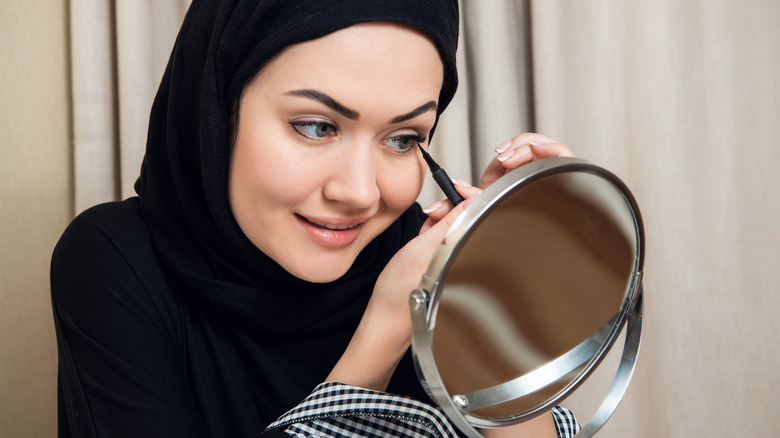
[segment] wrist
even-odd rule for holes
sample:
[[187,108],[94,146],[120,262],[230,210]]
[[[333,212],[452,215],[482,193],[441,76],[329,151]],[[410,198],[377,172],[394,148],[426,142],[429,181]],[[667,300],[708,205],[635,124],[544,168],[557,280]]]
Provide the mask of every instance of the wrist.
[[354,386],[381,391],[385,390],[396,367],[410,345],[410,339],[409,324],[402,324],[381,317],[370,318],[368,309],[349,345],[325,381],[334,381]]

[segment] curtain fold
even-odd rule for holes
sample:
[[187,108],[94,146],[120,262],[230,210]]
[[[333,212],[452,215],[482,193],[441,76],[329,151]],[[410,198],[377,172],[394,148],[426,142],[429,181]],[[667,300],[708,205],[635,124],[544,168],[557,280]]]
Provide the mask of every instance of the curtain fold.
[[97,203],[126,198],[134,194],[133,185],[139,173],[145,148],[150,108],[179,27],[189,5],[190,0],[119,0],[110,2],[94,0],[72,0],[70,4],[73,116],[74,139],[75,207],[76,214]]
[[139,173],[145,148],[150,109],[180,25],[189,3],[187,0],[168,1],[150,0],[117,0],[115,18],[118,73],[117,78],[119,117],[120,197],[124,198],[135,195],[133,185]]
[[[780,80],[780,3],[775,0],[659,0],[652,2],[544,0],[462,0],[462,34],[458,57],[461,87],[441,121],[431,146],[432,154],[452,176],[477,182],[497,145],[524,131],[534,130],[569,144],[577,155],[612,171],[626,182],[637,198],[645,220],[647,244],[645,283],[645,336],[637,372],[627,397],[599,436],[776,436],[775,408],[780,400],[780,351],[774,347],[780,326],[773,309],[780,308],[780,280],[775,272],[780,261],[780,175],[775,168],[780,159]],[[76,212],[96,203],[130,195],[143,155],[150,104],[187,5],[187,0],[119,0],[113,10],[109,2],[71,0],[71,12]],[[566,403],[586,422],[611,379],[609,364]],[[420,199],[424,204],[441,199],[438,189],[428,180]]]
[[772,310],[780,304],[780,280],[773,272],[780,263],[780,234],[776,225],[780,209],[780,177],[773,168],[780,158],[775,142],[780,139],[778,71],[780,64],[780,3],[770,0],[749,2],[660,0],[652,2],[538,0],[532,3],[534,71],[538,130],[570,144],[576,154],[613,171],[626,181],[638,199],[645,220],[647,249],[645,280],[646,332],[636,376],[625,400],[601,436],[620,436],[629,431],[633,436],[766,436],[778,434],[772,412],[778,401],[780,353],[774,347],[780,326]]
[[73,140],[74,190],[75,214],[98,203],[116,199],[119,194],[117,135],[117,111],[115,45],[113,21],[114,12],[112,2],[85,0],[72,0],[70,6],[71,68],[71,79],[73,110]]

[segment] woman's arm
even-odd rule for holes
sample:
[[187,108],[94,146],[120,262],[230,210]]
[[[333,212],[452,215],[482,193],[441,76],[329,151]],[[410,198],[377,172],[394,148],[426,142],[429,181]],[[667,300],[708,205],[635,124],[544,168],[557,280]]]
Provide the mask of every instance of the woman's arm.
[[[115,215],[117,204],[92,209],[73,221],[58,244],[52,259],[51,280],[52,303],[59,353],[59,437],[194,437],[205,436],[207,432],[195,406],[171,332],[172,322],[166,319],[164,309],[155,301],[128,262],[128,258],[153,260],[153,255],[138,247],[135,254],[123,253],[121,243],[106,231],[106,225],[125,220]],[[135,235],[129,231],[128,239]]]
[[[410,345],[411,323],[408,301],[410,292],[416,288],[434,253],[450,226],[467,205],[468,199],[478,195],[482,190],[461,181],[455,187],[467,200],[453,208],[448,201],[437,203],[425,211],[429,216],[418,237],[412,240],[394,256],[380,276],[367,309],[347,349],[326,380],[381,391],[385,389],[399,360]],[[520,135],[498,147],[496,156],[486,170],[479,186],[484,189],[510,170],[529,162],[548,157],[561,156],[573,156],[568,146],[537,134],[526,133]],[[487,433],[521,433],[525,436],[556,436],[554,423],[550,414],[541,416],[512,428]]]
[[440,244],[450,225],[468,204],[468,198],[475,196],[481,191],[473,187],[458,187],[459,192],[467,199],[435,224],[405,245],[390,261],[377,280],[370,302],[352,339],[346,350],[326,380],[381,391],[385,389],[398,363],[411,344],[411,319],[409,307],[409,294],[416,288],[436,249]]
[[481,180],[479,189],[460,180],[456,187],[466,201],[453,208],[449,201],[439,202],[425,210],[430,217],[423,226],[420,235],[408,243],[392,258],[378,279],[369,305],[347,349],[326,380],[340,382],[371,389],[384,390],[398,362],[411,343],[411,322],[408,301],[410,292],[416,288],[436,249],[444,238],[449,227],[469,203],[468,199],[478,195],[484,189],[510,170],[532,161],[554,156],[574,156],[567,145],[538,134],[526,133],[518,136],[496,148],[497,155],[488,166]]
[[557,438],[558,436],[552,415],[548,412],[540,415],[530,420],[515,425],[494,429],[484,429],[480,431],[486,438],[515,438],[519,437],[536,438]]

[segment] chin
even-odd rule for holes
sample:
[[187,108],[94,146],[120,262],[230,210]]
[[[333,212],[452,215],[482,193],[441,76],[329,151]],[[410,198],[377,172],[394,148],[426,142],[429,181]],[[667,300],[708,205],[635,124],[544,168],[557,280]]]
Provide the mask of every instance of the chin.
[[329,283],[339,279],[348,271],[346,269],[342,272],[334,273],[334,271],[330,271],[325,273],[318,272],[309,274],[307,273],[300,275],[294,275],[299,278],[305,281],[312,283]]
[[337,264],[332,264],[313,261],[307,266],[299,266],[290,268],[284,267],[289,273],[302,280],[313,283],[330,283],[342,277],[349,269],[354,261],[353,259],[350,263],[345,265],[341,263]]

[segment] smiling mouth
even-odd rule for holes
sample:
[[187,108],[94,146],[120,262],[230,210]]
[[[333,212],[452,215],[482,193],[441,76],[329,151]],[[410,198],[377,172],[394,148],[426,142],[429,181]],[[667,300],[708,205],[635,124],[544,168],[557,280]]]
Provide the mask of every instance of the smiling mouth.
[[341,231],[346,230],[353,229],[361,225],[362,223],[353,224],[349,225],[327,224],[319,223],[312,221],[300,215],[296,215],[301,219],[314,226],[321,229],[337,231]]
[[314,225],[319,228],[321,228],[331,230],[345,230],[354,228],[358,226],[360,224],[350,225],[340,225],[320,224],[312,222],[310,222]]
[[326,247],[337,248],[347,247],[353,243],[361,233],[362,227],[367,220],[359,220],[356,222],[347,219],[342,222],[353,222],[344,224],[323,223],[312,220],[297,214],[295,216],[308,236],[315,242]]

